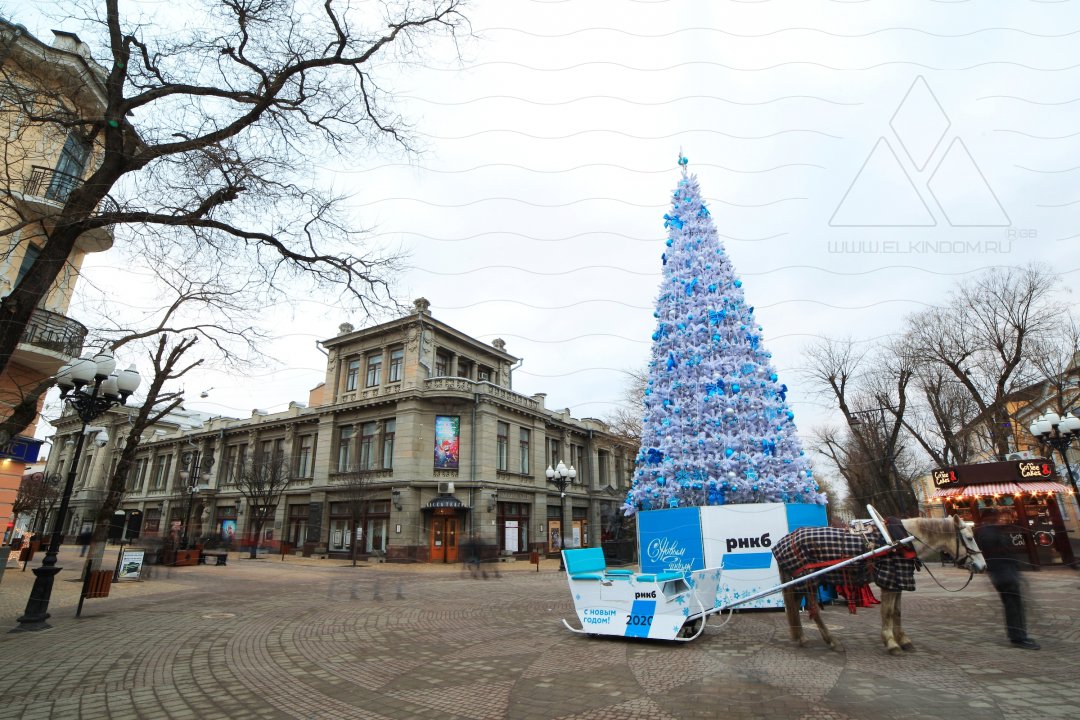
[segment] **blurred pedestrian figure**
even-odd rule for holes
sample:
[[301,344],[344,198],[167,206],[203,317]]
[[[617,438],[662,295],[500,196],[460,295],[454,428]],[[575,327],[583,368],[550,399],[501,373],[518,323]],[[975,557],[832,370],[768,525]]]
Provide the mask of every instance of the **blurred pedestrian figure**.
[[468,538],[464,544],[463,548],[465,559],[465,564],[473,578],[476,578],[482,574],[483,578],[487,580],[487,572],[481,570],[480,558],[481,546],[480,540],[477,533],[473,533]]
[[80,557],[84,557],[86,555],[92,537],[91,532],[87,530],[83,530],[77,537],[77,544],[80,545]]
[[[1025,649],[1038,650],[1041,646],[1027,635],[1019,562],[1015,555],[1018,549],[1023,547],[1021,529],[1009,523],[1009,517],[1004,515],[996,508],[987,508],[982,511],[983,524],[975,530],[976,541],[986,560],[988,575],[1003,604],[1006,634],[1014,646]],[[1021,537],[1020,546],[1015,544],[1014,537]]]

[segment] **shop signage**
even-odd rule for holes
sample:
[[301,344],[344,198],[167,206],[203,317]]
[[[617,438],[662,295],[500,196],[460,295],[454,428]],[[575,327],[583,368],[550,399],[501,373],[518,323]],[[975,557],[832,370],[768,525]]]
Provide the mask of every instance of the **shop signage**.
[[932,477],[935,486],[940,487],[951,484],[956,483],[957,479],[956,472],[952,470],[939,470],[933,470]]
[[1021,478],[1043,478],[1050,477],[1051,471],[1049,463],[1028,461],[1023,461],[1018,463],[1019,474]]
[[11,459],[28,463],[37,462],[39,451],[44,441],[22,436],[17,436],[10,440],[7,444],[0,446],[0,458]]

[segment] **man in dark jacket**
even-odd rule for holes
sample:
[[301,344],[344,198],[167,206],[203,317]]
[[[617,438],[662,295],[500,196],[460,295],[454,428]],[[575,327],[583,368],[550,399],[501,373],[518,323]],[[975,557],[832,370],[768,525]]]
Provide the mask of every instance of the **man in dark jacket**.
[[1011,643],[1016,647],[1035,650],[1041,646],[1027,635],[1019,565],[1015,553],[1024,547],[1022,542],[1018,547],[1013,540],[1022,533],[1021,529],[1008,523],[1008,519],[995,508],[988,508],[982,511],[983,524],[975,530],[976,541],[986,560],[988,574],[993,585],[999,594],[1004,609],[1006,632]]

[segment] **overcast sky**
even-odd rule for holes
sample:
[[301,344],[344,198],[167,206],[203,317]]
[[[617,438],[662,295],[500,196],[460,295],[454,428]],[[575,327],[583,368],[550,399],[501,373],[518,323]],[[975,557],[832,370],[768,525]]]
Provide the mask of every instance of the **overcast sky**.
[[[460,60],[448,45],[421,67],[386,66],[383,76],[397,91],[401,110],[413,120],[424,153],[418,157],[360,155],[321,165],[337,189],[352,193],[356,222],[374,230],[375,241],[409,251],[411,270],[397,281],[399,299],[428,298],[434,317],[487,342],[499,336],[523,363],[513,376],[516,392],[547,392],[549,408],[569,407],[575,417],[603,417],[622,397],[627,369],[643,369],[648,355],[668,199],[677,182],[679,149],[689,158],[776,363],[803,436],[827,415],[800,378],[803,346],[822,334],[876,343],[897,330],[906,314],[944,301],[951,285],[988,267],[1046,260],[1075,286],[1080,244],[1080,6],[1070,1],[808,0],[493,0],[473,3],[469,14],[476,36],[460,46]],[[225,376],[211,368],[186,382],[191,408],[246,417],[254,407],[280,411],[323,379],[324,360],[314,341],[336,335],[339,323],[365,321],[322,304],[299,301],[272,314],[280,370],[248,379]],[[29,15],[23,22],[45,40],[54,25]],[[117,261],[105,254],[86,263],[86,276]],[[152,13],[159,3],[120,3]]]

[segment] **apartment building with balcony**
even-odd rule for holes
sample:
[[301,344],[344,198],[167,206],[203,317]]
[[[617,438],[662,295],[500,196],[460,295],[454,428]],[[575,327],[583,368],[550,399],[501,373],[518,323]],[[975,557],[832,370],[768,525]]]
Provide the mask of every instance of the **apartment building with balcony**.
[[[128,517],[129,537],[161,537],[184,526],[192,537],[280,549],[283,542],[296,551],[347,557],[358,541],[357,553],[399,562],[457,562],[464,539],[476,535],[488,556],[557,551],[562,546],[597,546],[618,536],[624,520],[619,509],[629,485],[638,444],[613,435],[602,421],[546,408],[544,394],[525,396],[513,391],[512,375],[520,360],[509,353],[502,339],[486,344],[432,317],[428,301],[420,299],[411,313],[392,321],[360,329],[344,324],[338,335],[321,343],[327,354],[326,374],[304,403],[294,402],[284,413],[253,412],[250,418],[235,419],[176,412],[142,439],[121,506]],[[132,408],[117,407],[100,421],[110,430],[106,447],[84,450],[66,531],[74,534],[99,504]],[[246,458],[285,457],[291,480],[259,538],[251,538],[251,504],[236,482]],[[65,472],[78,420],[69,414],[58,421],[52,468]],[[564,497],[547,479],[545,470],[561,462],[577,471]],[[363,513],[357,534],[349,508],[357,483],[364,489]]]
[[[74,34],[56,31],[51,45],[39,40],[23,27],[0,19],[0,133],[5,141],[0,173],[0,297],[15,292],[47,241],[54,218],[72,190],[88,176],[101,153],[60,123],[35,122],[29,114],[67,112],[80,117],[100,117],[104,110],[104,70],[91,59],[87,46]],[[102,228],[83,234],[45,300],[37,308],[6,371],[0,377],[0,414],[8,411],[30,395],[64,363],[80,355],[88,329],[66,314],[85,255],[110,249],[114,240],[111,228]],[[12,524],[11,507],[26,465],[37,458],[40,441],[35,440],[36,422],[0,446],[0,521],[6,529]]]

